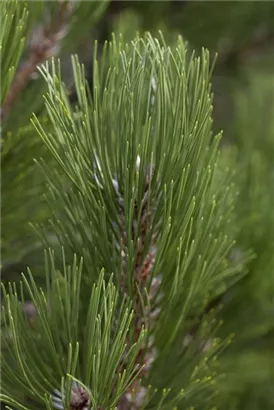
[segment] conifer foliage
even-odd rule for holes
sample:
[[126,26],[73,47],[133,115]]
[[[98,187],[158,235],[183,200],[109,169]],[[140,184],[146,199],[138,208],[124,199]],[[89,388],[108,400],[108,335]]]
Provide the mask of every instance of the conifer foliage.
[[[214,136],[212,132],[212,100],[210,80],[212,66],[207,49],[199,55],[191,54],[180,37],[175,45],[167,45],[161,33],[156,39],[148,33],[127,43],[115,35],[99,54],[95,42],[92,89],[86,82],[84,67],[75,54],[71,60],[77,101],[72,103],[69,98],[69,91],[62,78],[61,62],[47,54],[44,62],[38,61],[40,75],[46,88],[42,113],[33,114],[28,131],[37,141],[36,165],[39,172],[39,191],[45,194],[48,207],[44,214],[30,219],[39,240],[45,248],[43,274],[31,268],[23,272],[21,283],[10,282],[3,285],[3,328],[1,400],[7,409],[30,410],[43,409],[121,409],[213,409],[218,378],[217,356],[229,340],[220,341],[215,335],[219,325],[217,312],[207,306],[243,276],[244,251],[241,261],[232,258],[238,231],[234,207],[237,196],[231,171],[222,165],[219,150],[220,135]],[[10,63],[3,73],[3,102],[12,84],[11,77],[22,51],[19,41],[7,50],[9,30],[5,29],[2,34],[3,47]],[[16,7],[16,13],[23,22],[27,8],[18,8],[18,2],[6,7],[7,23],[13,24],[11,7]],[[26,299],[31,301],[34,311],[30,318],[25,308]]]

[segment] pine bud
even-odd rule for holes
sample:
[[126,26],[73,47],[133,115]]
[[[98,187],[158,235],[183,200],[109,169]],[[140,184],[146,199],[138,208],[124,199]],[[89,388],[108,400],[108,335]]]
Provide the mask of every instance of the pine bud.
[[[70,406],[68,410],[89,410],[90,408],[90,400],[89,396],[87,392],[79,383],[75,382],[73,382],[71,387]],[[58,410],[65,410],[63,404],[64,396],[62,397],[61,391],[55,390],[52,397],[53,406]]]

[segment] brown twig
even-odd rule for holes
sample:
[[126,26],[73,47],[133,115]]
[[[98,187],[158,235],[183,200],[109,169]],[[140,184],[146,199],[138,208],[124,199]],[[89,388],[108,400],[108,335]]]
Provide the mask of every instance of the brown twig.
[[[144,295],[144,291],[146,286],[150,280],[155,261],[156,249],[155,243],[156,239],[156,233],[152,232],[149,249],[146,253],[146,238],[148,233],[152,228],[152,219],[155,212],[155,207],[153,203],[149,203],[149,193],[150,183],[155,170],[151,169],[147,172],[144,190],[144,194],[140,209],[136,203],[135,208],[134,220],[132,228],[132,239],[136,241],[138,249],[134,266],[134,279],[136,287],[136,291],[133,301],[133,305],[135,313],[134,332],[135,341],[137,341],[144,325],[148,322],[151,324],[157,317],[159,311],[148,306],[145,306],[145,312],[143,311],[144,307],[141,299]],[[118,406],[119,410],[126,410],[133,409],[137,410],[141,406],[146,394],[146,388],[141,386],[140,377],[147,377],[151,366],[156,356],[156,351],[153,346],[153,341],[151,338],[148,344],[141,347],[136,359],[136,363],[143,363],[143,368],[138,379],[134,381],[127,391],[125,395],[120,401]],[[127,293],[127,263],[126,259],[128,239],[125,227],[125,213],[122,200],[120,196],[120,223],[122,234],[121,248],[122,264],[122,288],[123,292]],[[160,279],[154,278],[148,296],[150,300],[154,300],[161,283]],[[140,231],[137,233],[138,217],[139,212],[141,213],[140,222]]]
[[53,18],[49,18],[49,24],[39,25],[33,30],[30,41],[30,49],[26,59],[22,64],[16,74],[12,85],[1,108],[1,121],[3,121],[10,112],[13,106],[20,94],[25,88],[31,78],[36,71],[38,65],[39,65],[49,58],[55,55],[59,52],[62,40],[67,32],[68,21],[74,6],[71,2],[64,2],[63,0],[59,2],[56,14]]

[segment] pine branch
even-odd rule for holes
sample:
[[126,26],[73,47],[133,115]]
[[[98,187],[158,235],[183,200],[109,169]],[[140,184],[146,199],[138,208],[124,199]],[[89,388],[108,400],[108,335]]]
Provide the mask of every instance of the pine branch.
[[[91,291],[87,317],[82,318],[81,283],[82,262],[77,267],[76,258],[72,267],[67,267],[64,260],[63,274],[57,271],[52,253],[48,253],[46,260],[46,277],[48,286],[46,293],[38,289],[31,274],[28,279],[23,275],[24,288],[28,290],[32,302],[36,310],[36,314],[30,322],[26,311],[21,307],[24,302],[21,288],[21,302],[19,301],[15,287],[10,286],[8,294],[4,287],[4,319],[8,350],[5,355],[2,354],[2,363],[5,375],[2,380],[2,388],[6,393],[0,397],[5,403],[23,408],[20,404],[21,393],[33,401],[34,409],[44,403],[58,408],[84,409],[90,402],[94,408],[112,408],[139,374],[141,367],[136,359],[145,336],[143,330],[134,344],[125,343],[133,317],[129,301],[125,299],[123,305],[117,306],[117,291],[112,283],[105,284],[102,273]],[[10,387],[10,380],[15,380],[18,387],[15,392]],[[32,338],[26,345],[26,334]],[[122,373],[115,372],[119,364]],[[15,365],[13,357],[17,357]],[[17,370],[13,372],[14,364]]]
[[[122,297],[126,294],[132,301],[135,313],[134,325],[131,332],[134,341],[144,323],[149,330],[148,339],[137,354],[144,367],[140,377],[125,393],[119,405],[124,408],[133,405],[132,400],[139,401],[149,393],[144,381],[150,378],[152,366],[157,362],[159,355],[166,356],[192,313],[202,313],[204,296],[215,297],[225,290],[225,281],[238,279],[234,277],[240,266],[226,264],[226,260],[233,245],[233,225],[226,216],[235,217],[231,210],[235,198],[228,171],[217,173],[217,153],[218,135],[212,142],[211,131],[211,100],[209,96],[209,55],[204,51],[201,60],[193,56],[188,62],[184,45],[180,39],[174,52],[149,35],[144,40],[139,38],[130,46],[115,41],[103,53],[101,62],[94,58],[94,77],[92,94],[87,88],[83,68],[76,57],[72,61],[78,103],[72,107],[61,79],[60,65],[48,64],[40,68],[48,86],[46,105],[49,117],[55,129],[54,135],[46,133],[38,120],[34,118],[34,125],[67,176],[70,189],[66,193],[59,176],[47,167],[45,163],[41,164],[50,186],[49,202],[52,209],[51,227],[69,253],[73,250],[84,255],[85,266],[105,267],[107,272],[114,272]],[[211,341],[208,336],[196,349],[199,354],[210,348]],[[87,284],[94,279],[90,276],[86,278]]]
[[[12,356],[16,357],[14,365],[19,371],[21,386],[34,401],[61,409],[73,406],[100,408],[140,409],[149,405],[164,409],[182,402],[186,407],[200,402],[212,392],[211,364],[216,347],[209,326],[196,328],[191,343],[187,345],[186,338],[193,329],[194,320],[203,312],[206,297],[210,301],[223,292],[238,276],[239,266],[228,263],[235,236],[234,211],[235,193],[228,170],[219,170],[218,144],[220,136],[212,137],[209,53],[203,49],[201,57],[189,56],[181,38],[174,47],[167,47],[163,38],[157,40],[148,33],[144,39],[138,37],[129,45],[115,39],[106,45],[101,58],[97,57],[95,47],[93,91],[87,88],[84,68],[76,57],[72,58],[77,103],[72,106],[61,76],[61,65],[53,61],[39,67],[48,87],[45,104],[51,129],[34,116],[33,124],[57,164],[55,168],[41,160],[40,167],[43,171],[49,188],[47,199],[52,217],[48,225],[35,227],[46,247],[50,245],[52,235],[65,250],[51,261],[51,272],[46,275],[47,295],[39,291],[32,277],[24,282],[37,314],[30,322],[20,304],[13,286],[5,294],[7,309],[6,330],[12,329],[10,353],[6,358],[5,401],[11,404],[11,382],[14,376],[8,369]],[[39,354],[50,356],[51,370],[42,364]],[[83,260],[83,275],[76,265],[75,254]],[[105,285],[99,273],[103,268],[110,285]],[[157,373],[155,388],[150,388],[149,383],[155,376],[155,368]],[[25,322],[32,341],[26,344]],[[34,372],[39,362],[43,370],[42,375]],[[22,389],[18,389],[16,401],[20,404]],[[163,371],[166,362],[172,364],[171,369]],[[45,344],[35,338],[34,328]],[[65,260],[69,261],[73,268],[66,268]],[[27,359],[21,365],[20,356]],[[24,302],[23,290],[19,297]],[[40,354],[34,346],[36,340]]]

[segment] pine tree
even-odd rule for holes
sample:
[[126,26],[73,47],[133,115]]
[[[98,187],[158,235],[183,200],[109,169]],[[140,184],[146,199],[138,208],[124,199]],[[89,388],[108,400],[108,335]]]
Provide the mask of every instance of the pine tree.
[[[232,353],[221,354],[231,341],[230,335],[237,330],[229,319],[231,302],[222,310],[219,303],[246,279],[254,261],[251,247],[257,251],[264,234],[249,242],[240,230],[245,225],[250,232],[252,224],[239,191],[244,195],[248,176],[241,171],[256,167],[255,175],[266,175],[266,170],[257,159],[249,166],[249,153],[242,162],[234,152],[219,149],[221,136],[212,133],[212,97],[210,81],[213,65],[208,51],[203,49],[199,55],[189,52],[186,43],[179,37],[175,44],[166,44],[163,34],[138,36],[128,43],[116,35],[100,51],[95,41],[92,85],[87,84],[84,66],[74,54],[71,59],[75,97],[70,99],[71,89],[63,79],[62,63],[53,56],[74,37],[84,16],[88,14],[92,23],[101,13],[101,3],[56,2],[50,7],[42,2],[37,3],[12,1],[3,3],[1,49],[5,64],[2,73],[2,192],[7,195],[2,203],[2,256],[9,259],[15,250],[22,254],[39,250],[31,267],[22,269],[21,282],[5,276],[2,287],[3,298],[1,364],[2,369],[1,398],[7,409],[121,409],[213,409],[226,395],[221,376]],[[18,64],[23,52],[24,38],[45,11],[52,12],[43,50],[34,43],[30,49],[41,56],[33,62],[34,73],[38,64],[37,101],[15,120],[17,90],[22,69]],[[256,190],[254,194],[254,210],[258,210]],[[26,221],[31,221],[33,234],[26,227]],[[247,192],[253,196],[253,181]],[[68,23],[75,12],[72,26]],[[41,248],[45,249],[42,262]]]

